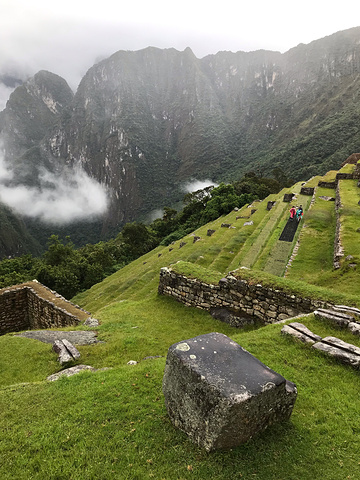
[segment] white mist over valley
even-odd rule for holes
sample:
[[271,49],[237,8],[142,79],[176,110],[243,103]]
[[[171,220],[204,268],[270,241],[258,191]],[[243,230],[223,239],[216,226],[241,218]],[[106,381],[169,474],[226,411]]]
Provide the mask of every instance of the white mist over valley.
[[69,169],[60,175],[48,171],[44,168],[41,169],[38,179],[38,186],[29,186],[14,183],[14,173],[4,159],[3,154],[0,150],[0,201],[17,213],[24,216],[36,218],[48,224],[62,225],[71,223],[79,220],[95,218],[105,213],[108,205],[107,190],[95,180],[91,178],[79,167]]

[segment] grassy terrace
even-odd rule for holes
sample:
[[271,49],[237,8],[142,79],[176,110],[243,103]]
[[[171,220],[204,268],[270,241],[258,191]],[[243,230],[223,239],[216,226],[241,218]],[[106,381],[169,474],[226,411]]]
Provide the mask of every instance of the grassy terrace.
[[359,203],[360,199],[360,190],[357,186],[357,180],[341,180],[339,186],[339,190],[341,201],[343,206],[340,211],[341,233],[341,239],[344,249],[344,256],[352,255],[356,263],[359,263],[360,259],[360,233],[357,231],[360,227],[360,207]]
[[287,278],[301,280],[310,283],[316,282],[318,277],[325,272],[330,272],[333,267],[333,254],[336,220],[334,202],[321,199],[320,197],[334,195],[336,191],[318,187],[316,190],[314,205],[307,212],[303,220],[305,228],[302,228],[300,234],[300,241],[298,253],[294,259],[290,268],[288,269]]
[[[267,252],[264,252],[263,259],[263,270],[269,273],[279,276],[283,276],[288,261],[291,255],[301,230],[302,224],[299,225],[292,242],[279,241],[278,239],[289,217],[289,212],[286,210],[286,215],[284,214],[282,221],[279,225],[279,230],[275,231],[271,242],[269,241]],[[296,205],[303,205],[304,214],[304,218],[306,218],[306,213],[312,197],[298,194],[294,203]],[[301,220],[302,223],[305,220]]]
[[335,181],[336,177],[336,174],[339,172],[335,170],[332,170],[328,172],[323,176],[318,180],[320,180],[326,182],[331,182]]
[[[10,334],[0,337],[0,477],[5,480],[52,479],[88,480],[93,479],[165,480],[206,479],[227,480],[231,478],[269,480],[360,479],[359,451],[360,447],[360,372],[337,363],[310,348],[280,334],[282,324],[241,330],[215,320],[204,311],[186,307],[171,298],[159,296],[157,290],[160,267],[172,265],[177,271],[212,282],[248,261],[253,270],[239,270],[241,276],[255,283],[262,282],[277,288],[307,296],[360,306],[358,269],[350,269],[346,263],[339,271],[332,271],[332,245],[335,224],[334,203],[319,199],[321,195],[334,195],[331,190],[317,188],[315,204],[305,213],[300,234],[300,247],[286,279],[263,271],[271,252],[275,249],[289,205],[282,202],[283,191],[274,199],[277,203],[270,212],[266,210],[267,199],[256,204],[251,226],[243,226],[247,219],[236,220],[236,216],[247,216],[251,211],[245,207],[193,232],[202,239],[194,243],[192,234],[185,237],[181,249],[179,240],[168,247],[159,247],[73,299],[101,322],[97,329],[100,344],[78,347],[81,354],[80,363],[106,370],[61,379],[56,382],[45,382],[47,376],[61,369],[50,345]],[[226,334],[271,368],[297,384],[298,396],[290,422],[271,427],[244,445],[226,452],[207,453],[191,444],[185,435],[174,429],[166,414],[161,388],[167,350],[175,342],[214,331]],[[350,253],[358,260],[358,229],[359,192],[352,180],[341,181],[343,239],[346,255]],[[333,335],[360,347],[360,338],[308,316],[300,321],[321,337]],[[206,236],[207,228],[217,230],[211,237]],[[221,223],[231,223],[234,228],[221,228]],[[135,366],[126,365],[129,360],[139,361]]]

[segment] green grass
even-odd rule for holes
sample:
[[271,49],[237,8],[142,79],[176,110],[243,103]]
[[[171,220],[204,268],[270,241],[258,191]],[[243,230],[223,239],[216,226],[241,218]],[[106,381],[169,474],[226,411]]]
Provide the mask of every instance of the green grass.
[[[0,478],[6,480],[50,479],[59,480],[121,479],[142,480],[147,478],[159,480],[209,479],[222,480],[233,478],[268,480],[360,479],[359,449],[360,445],[360,377],[358,372],[280,333],[282,325],[272,325],[260,328],[237,329],[214,319],[205,311],[187,307],[171,298],[157,295],[160,267],[170,266],[179,272],[214,284],[230,270],[235,270],[248,255],[253,269],[234,272],[254,284],[261,283],[285,292],[360,307],[358,268],[351,269],[346,261],[338,272],[331,269],[331,255],[335,221],[334,202],[324,202],[317,197],[328,194],[328,189],[318,189],[315,205],[305,213],[300,234],[300,247],[287,278],[274,276],[262,270],[277,245],[279,236],[288,216],[286,204],[282,213],[282,192],[256,204],[257,211],[252,215],[254,226],[244,227],[245,220],[235,217],[249,212],[246,207],[239,212],[233,212],[193,232],[201,239],[194,243],[191,234],[184,238],[185,245],[180,248],[180,240],[167,247],[160,246],[76,297],[75,301],[101,321],[96,330],[102,343],[78,347],[82,358],[77,362],[99,368],[110,367],[95,373],[87,372],[51,383],[45,381],[47,376],[62,369],[50,345],[8,334],[0,337]],[[244,445],[225,452],[208,453],[192,444],[183,433],[174,428],[167,415],[162,394],[162,381],[167,351],[171,344],[202,334],[216,331],[226,334],[267,365],[297,385],[298,397],[290,421],[270,427]],[[352,253],[357,263],[359,256],[358,207],[359,194],[352,180],[340,182],[341,196],[344,206],[340,214],[343,226],[342,235],[346,254]],[[360,338],[310,316],[299,320],[320,336],[335,336],[360,347]],[[265,208],[269,199],[279,202],[269,213]],[[207,228],[217,230],[211,237],[206,236]],[[221,228],[221,223],[231,223],[235,228]],[[290,252],[282,252],[282,263],[289,256]],[[139,361],[135,366],[126,365],[129,360]],[[295,203],[307,203],[299,196]]]
[[321,176],[314,176],[305,183],[304,187],[316,187],[318,184],[319,180],[323,179],[322,178]]
[[356,165],[347,163],[339,170],[339,173],[353,173],[355,166]]
[[328,172],[325,175],[319,179],[322,181],[327,182],[334,182],[336,178],[336,174],[339,172],[336,170],[332,170]]
[[[101,310],[102,334],[107,344],[88,347],[88,359],[99,366],[111,364],[111,370],[88,373],[50,383],[36,383],[3,388],[0,392],[0,424],[2,431],[0,475],[2,479],[105,479],[114,478],[125,479],[164,478],[170,480],[191,478],[202,479],[254,478],[268,480],[357,478],[360,473],[358,453],[360,446],[359,426],[360,418],[359,398],[360,378],[358,373],[281,334],[281,324],[245,332],[230,328],[195,309],[187,309],[173,300],[154,297],[138,306],[124,302]],[[127,359],[142,358],[150,354],[165,354],[170,343],[208,331],[224,332],[269,366],[297,384],[298,398],[290,421],[269,428],[246,444],[226,452],[208,453],[190,443],[185,435],[174,428],[167,417],[161,389],[165,357],[142,361],[136,366],[126,366]],[[322,335],[343,335],[347,341],[351,335],[308,317],[305,323],[314,331]],[[150,333],[149,320],[156,318],[149,313],[154,310],[160,315],[155,332]],[[99,353],[103,349],[109,349],[106,355]],[[352,337],[358,345],[360,340]]]
[[[267,201],[278,199],[279,195],[283,195],[286,190],[285,189],[277,195],[271,195],[262,202],[258,203],[257,210],[250,218],[249,220],[253,222],[253,225],[244,226],[242,231],[246,234],[246,238],[241,247],[236,253],[236,254],[229,265],[229,269],[235,269],[244,264],[250,256],[254,258],[254,253],[250,253],[255,251],[254,244],[257,240],[264,227],[272,217],[271,213],[267,209]],[[279,205],[276,210],[278,212]]]

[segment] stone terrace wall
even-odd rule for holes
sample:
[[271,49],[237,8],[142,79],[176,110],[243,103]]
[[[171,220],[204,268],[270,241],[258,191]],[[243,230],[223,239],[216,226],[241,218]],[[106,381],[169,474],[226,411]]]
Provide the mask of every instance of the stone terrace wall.
[[355,179],[360,179],[360,164],[359,161],[356,165],[353,176],[354,176]]
[[0,334],[4,334],[8,332],[26,330],[29,326],[29,320],[27,306],[27,288],[20,287],[12,290],[4,290],[0,296]]
[[161,271],[158,292],[164,295],[168,295],[187,305],[210,311],[215,308],[224,308],[240,316],[243,313],[254,317],[261,322],[265,324],[273,323],[302,314],[310,313],[319,308],[328,308],[332,306],[330,303],[301,297],[283,292],[279,290],[261,285],[251,285],[245,280],[229,275],[219,281],[219,285],[208,284],[195,279],[188,278],[171,270],[165,266]]
[[28,285],[21,285],[0,291],[0,335],[11,332],[29,329],[43,329],[55,327],[62,327],[79,324],[82,321],[77,317],[64,309],[57,306],[52,302],[44,298]]
[[340,187],[339,182],[336,188],[335,208],[336,218],[336,226],[334,244],[333,265],[335,269],[340,269],[340,262],[344,255],[343,250],[341,239],[341,228],[340,215],[339,211],[342,206],[340,195]]

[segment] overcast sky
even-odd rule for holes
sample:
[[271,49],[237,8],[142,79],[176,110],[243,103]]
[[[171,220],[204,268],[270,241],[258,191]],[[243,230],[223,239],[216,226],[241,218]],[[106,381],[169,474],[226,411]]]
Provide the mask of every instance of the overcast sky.
[[[245,2],[240,0],[181,0],[174,2],[167,0],[65,0],[58,1],[42,0],[0,0],[0,74],[5,72],[32,75],[43,68],[64,77],[74,90],[85,73],[95,62],[119,50],[136,50],[151,46],[162,48],[172,47],[183,51],[188,45],[199,59],[222,50],[239,51],[251,51],[263,48],[284,52],[301,43],[307,43],[339,31],[360,25],[360,0],[344,0],[340,3],[327,0],[306,0],[290,2],[286,0],[249,0]],[[0,102],[0,109],[4,107]]]

